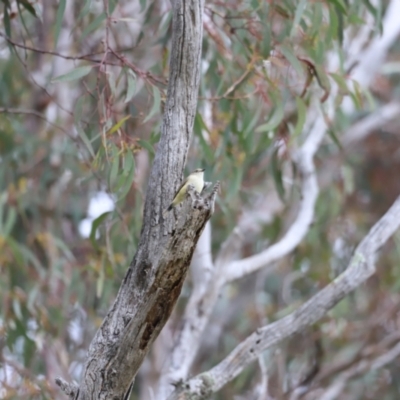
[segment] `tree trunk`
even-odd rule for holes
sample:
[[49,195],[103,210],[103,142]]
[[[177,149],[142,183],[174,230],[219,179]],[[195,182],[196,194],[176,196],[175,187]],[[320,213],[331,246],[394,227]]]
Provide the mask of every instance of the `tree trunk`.
[[173,5],[173,30],[168,93],[161,130],[161,137],[155,157],[147,190],[142,231],[138,249],[123,281],[116,299],[89,347],[85,369],[79,388],[58,379],[57,383],[72,398],[84,400],[91,399],[127,399],[135,376],[151,344],[158,335],[169,317],[179,295],[197,242],[206,222],[212,214],[216,188],[208,198],[203,200],[191,190],[191,201],[186,201],[181,209],[168,213],[164,219],[163,214],[181,181],[190,141],[196,111],[200,73],[202,33],[203,0],[174,0]]

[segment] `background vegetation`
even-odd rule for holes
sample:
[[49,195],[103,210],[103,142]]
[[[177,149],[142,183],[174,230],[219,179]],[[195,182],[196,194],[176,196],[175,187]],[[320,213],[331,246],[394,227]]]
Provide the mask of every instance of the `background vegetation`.
[[[157,142],[167,83],[171,17],[169,1],[89,0],[82,2],[39,0],[1,0],[0,49],[0,291],[2,299],[0,321],[0,394],[3,399],[54,399],[63,397],[55,387],[53,378],[59,375],[79,381],[86,349],[115,295],[137,245],[141,227],[142,209],[149,169]],[[242,258],[259,252],[281,237],[295,217],[300,197],[299,174],[292,158],[302,142],[304,124],[313,99],[335,103],[335,113],[327,117],[329,129],[315,159],[321,189],[311,229],[296,250],[273,265],[225,286],[207,327],[191,372],[196,373],[209,369],[258,326],[286,315],[345,269],[355,246],[400,193],[400,109],[399,102],[400,42],[395,40],[399,33],[384,17],[392,3],[364,0],[284,1],[206,1],[200,98],[187,170],[205,166],[207,180],[223,182],[217,209],[212,219],[212,248],[214,256],[237,225],[242,235],[233,257]],[[320,323],[276,348],[215,395],[215,399],[255,398],[262,370],[268,369],[269,395],[277,399],[286,398],[308,377],[322,393],[339,377],[345,382],[340,399],[398,399],[400,364],[396,357],[381,368],[373,368],[374,359],[389,353],[399,342],[400,235],[396,235],[381,255],[377,274],[332,310]],[[157,341],[136,383],[132,399],[149,399],[155,389],[173,340],[168,335],[177,328],[193,285],[189,277],[166,334]],[[364,370],[356,368],[362,360],[368,364]]]

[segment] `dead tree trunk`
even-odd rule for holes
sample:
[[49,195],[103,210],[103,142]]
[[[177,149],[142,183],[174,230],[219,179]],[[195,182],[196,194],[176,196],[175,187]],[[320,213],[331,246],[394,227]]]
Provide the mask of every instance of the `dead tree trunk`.
[[[81,400],[94,399],[104,399],[123,400],[129,397],[129,389],[140,366],[151,345],[169,317],[179,295],[198,239],[213,210],[216,188],[207,199],[201,200],[192,192],[190,201],[186,201],[181,211],[171,212],[164,220],[163,213],[182,179],[182,173],[186,160],[196,111],[200,73],[202,30],[203,0],[174,0],[173,5],[173,30],[168,93],[161,130],[161,137],[152,168],[146,196],[142,232],[137,252],[126,274],[114,303],[89,347],[84,373],[79,387],[57,378],[58,385],[72,398]],[[193,209],[193,203],[199,207]]]

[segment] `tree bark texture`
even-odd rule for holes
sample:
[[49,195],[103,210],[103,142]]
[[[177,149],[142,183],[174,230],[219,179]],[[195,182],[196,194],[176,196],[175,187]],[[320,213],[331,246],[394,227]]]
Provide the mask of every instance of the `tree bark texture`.
[[[196,111],[200,74],[202,32],[203,0],[174,0],[173,5],[173,29],[168,92],[161,129],[161,137],[152,168],[146,195],[142,232],[137,252],[123,281],[116,299],[89,347],[84,373],[79,388],[60,379],[56,383],[72,398],[81,400],[102,399],[124,400],[129,397],[128,393],[135,376],[151,344],[158,335],[168,318],[178,298],[197,242],[206,222],[211,216],[217,188],[205,201],[191,190],[191,201],[186,201],[183,207],[167,214],[164,219],[163,214],[180,183],[187,156]],[[197,204],[197,208],[193,210],[193,204]]]

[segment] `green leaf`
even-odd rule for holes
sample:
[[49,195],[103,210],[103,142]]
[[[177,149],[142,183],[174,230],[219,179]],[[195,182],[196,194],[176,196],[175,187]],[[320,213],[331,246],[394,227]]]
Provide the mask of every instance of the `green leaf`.
[[348,7],[343,0],[329,0],[329,2],[337,8],[339,12],[345,15],[347,15],[347,11]]
[[346,81],[344,77],[338,74],[334,73],[330,73],[330,75],[335,81],[339,87],[340,91],[344,94],[348,94],[349,93],[349,89],[347,85]]
[[292,27],[290,35],[292,37],[295,35],[297,27],[298,26],[303,13],[307,2],[307,0],[300,0],[296,8],[295,16],[294,20],[292,24]]
[[83,106],[85,98],[86,97],[83,96],[79,97],[75,105],[74,110],[74,122],[77,126],[80,122],[82,117],[83,110]]
[[260,126],[256,129],[256,132],[268,132],[274,130],[281,122],[284,116],[284,112],[283,105],[282,101],[278,101],[270,118],[267,123]]
[[363,101],[362,90],[360,85],[356,80],[352,80],[353,84],[354,92],[350,92],[350,94],[357,109],[362,109],[363,105]]
[[[119,192],[119,196],[121,193],[125,195],[130,189],[132,185],[133,177],[135,170],[135,164],[133,154],[130,150],[125,155],[123,162],[122,172],[118,175],[118,181],[113,190],[116,192]],[[121,196],[121,198],[123,197],[125,196]]]
[[276,149],[273,153],[271,161],[271,165],[272,173],[275,185],[279,196],[283,203],[284,201],[285,203],[285,191],[283,183],[282,174],[280,163],[278,157],[278,149]]
[[14,207],[10,207],[12,208],[9,208],[5,222],[4,221],[3,235],[7,237],[10,233],[15,224],[16,219],[17,215],[16,211]]
[[56,245],[63,253],[67,260],[71,262],[75,261],[75,257],[73,253],[71,251],[68,245],[63,241],[60,238],[53,236],[53,240]]
[[344,190],[346,194],[347,195],[351,195],[354,191],[355,187],[354,176],[354,172],[352,168],[351,167],[347,165],[343,165],[341,168],[341,172],[342,178],[344,185]]
[[123,184],[120,189],[118,195],[118,200],[122,199],[127,195],[130,190],[132,186],[135,170],[134,158],[132,153],[128,152],[125,158],[125,162],[123,174],[122,175],[124,179]]
[[7,192],[3,192],[0,196],[0,232],[3,232],[3,216],[5,208],[5,205],[8,197]]
[[339,7],[335,6],[336,14],[337,12],[338,22],[338,26],[337,35],[340,46],[341,45],[343,44],[343,39],[344,25],[343,14],[340,9]]
[[79,135],[86,147],[89,152],[94,159],[95,155],[95,154],[91,143],[88,137],[82,128],[78,125],[76,125],[76,128]]
[[106,13],[104,12],[97,17],[85,28],[80,37],[81,42],[89,33],[90,33],[98,28],[102,23],[102,22],[106,20]]
[[23,26],[27,35],[30,36],[30,34],[27,25],[26,26],[23,10],[21,8],[22,1],[21,0],[16,2],[17,3],[18,13],[19,11],[19,16],[21,20]]
[[108,0],[109,6],[109,14],[111,15],[114,11],[118,2],[118,0]]
[[142,139],[140,139],[139,141],[138,139],[138,143],[141,147],[145,148],[153,157],[155,154],[155,152],[153,147],[149,142]]
[[14,298],[12,301],[12,306],[14,314],[20,321],[24,321],[23,316],[21,309],[21,305],[17,298]]
[[22,253],[23,257],[29,262],[31,262],[38,272],[41,279],[43,279],[46,274],[46,270],[45,269],[36,256],[30,249],[23,245],[14,241],[11,242],[11,237],[8,238],[8,242],[13,248],[13,250]]
[[153,105],[150,111],[150,112],[144,120],[143,123],[145,123],[151,119],[157,112],[159,112],[161,100],[160,93],[159,89],[155,86],[153,86]]
[[329,8],[329,29],[327,33],[326,40],[327,43],[331,43],[332,41],[336,39],[338,31],[338,25],[339,25],[336,7],[332,6],[330,7]]
[[290,47],[285,45],[281,45],[281,51],[282,53],[292,66],[295,70],[300,76],[304,75],[305,71],[305,69],[302,64],[298,59],[296,55],[295,55]]
[[62,25],[64,15],[66,6],[66,0],[60,0],[58,8],[56,14],[55,29],[54,48],[56,48],[58,40]]
[[140,0],[140,12],[143,12],[145,10],[146,6],[146,0]]
[[93,0],[85,0],[83,7],[80,12],[77,18],[75,23],[71,29],[71,35],[72,33],[78,25],[81,20],[82,19],[89,13],[91,5],[91,1]]
[[124,122],[125,122],[132,116],[128,115],[127,115],[114,125],[107,133],[108,134],[112,134],[116,132],[120,129]]
[[[20,247],[20,243],[18,243],[11,238],[13,237],[8,237],[5,242],[6,242],[14,258],[14,262],[16,266],[26,267],[27,261],[26,263],[26,258],[24,255],[22,251],[22,244]],[[44,274],[40,274],[40,276],[44,276]]]
[[230,170],[230,177],[228,189],[227,198],[236,198],[242,183],[243,175],[243,168],[234,166],[232,170],[231,172]]
[[28,1],[24,0],[19,0],[19,1],[28,12],[35,17],[37,17],[37,14],[35,9]]
[[202,155],[206,159],[208,164],[213,162],[214,158],[214,153],[204,137],[203,130],[209,133],[210,134],[208,128],[204,122],[202,115],[198,112],[197,112],[195,117],[194,126],[194,133],[198,138],[200,143]]
[[104,266],[104,259],[103,257],[101,268],[99,272],[99,276],[96,283],[96,297],[99,298],[102,296],[102,291],[103,293],[105,279]]
[[88,75],[92,68],[92,66],[81,66],[83,67],[78,67],[72,70],[66,74],[61,75],[52,79],[51,83],[60,82],[66,82],[76,80]]
[[363,92],[366,99],[368,101],[368,105],[371,110],[373,110],[377,108],[377,104],[374,97],[371,92],[368,88],[364,88]]
[[114,145],[116,144],[112,143],[111,156],[112,158],[110,171],[109,176],[109,186],[111,190],[113,188],[116,181],[119,169],[119,153],[118,148]]
[[364,5],[365,5],[368,10],[375,18],[375,26],[378,26],[379,30],[379,32],[382,36],[383,27],[382,22],[382,4],[378,3],[376,8],[375,8],[369,0],[363,0]]
[[340,150],[343,150],[343,148],[334,130],[335,129],[328,129],[327,132],[330,137]]
[[243,133],[245,137],[252,136],[251,134],[256,126],[259,119],[262,111],[262,107],[260,106],[258,106],[256,110],[252,116],[252,118],[248,124],[246,126]]
[[[11,27],[9,11],[10,6],[8,2],[9,1],[7,1],[4,6],[4,13],[3,20],[6,33],[6,34],[10,39],[11,37]],[[12,43],[8,43],[11,51],[13,48],[14,47],[10,44]]]
[[[263,24],[262,41],[260,41],[260,55],[265,59],[266,59],[270,56],[271,48],[271,28],[270,24]],[[251,50],[250,47],[249,50]]]
[[32,361],[32,359],[34,355],[37,350],[36,346],[36,342],[32,340],[29,336],[25,336],[24,338],[23,345],[23,354],[24,364],[22,365],[30,365]]
[[323,18],[322,3],[318,3],[320,2],[314,4],[314,10],[312,14],[312,23],[311,21],[312,32],[309,33],[313,36],[320,31],[322,22],[323,22]]
[[128,85],[127,92],[126,96],[125,103],[129,102],[133,97],[135,93],[136,89],[136,77],[131,75],[133,74],[128,73],[127,76]]
[[321,99],[321,102],[324,102],[327,98],[329,96],[331,87],[330,83],[329,78],[322,67],[316,64],[314,66],[316,72],[316,76],[318,83],[323,90],[324,88],[324,94]]
[[303,100],[299,97],[296,97],[297,115],[297,120],[293,135],[295,137],[297,137],[302,131],[305,123],[307,107]]
[[133,154],[131,151],[127,151],[126,155],[125,153],[124,164],[123,173],[125,176],[129,176],[130,172],[135,169],[135,164]]
[[102,214],[94,220],[93,219],[92,225],[91,232],[89,237],[92,243],[93,247],[96,247],[94,248],[98,249],[98,246],[96,238],[96,234],[97,230],[99,227],[111,212],[109,211],[107,211]]
[[91,5],[92,0],[85,0],[84,5],[81,10],[78,16],[78,20],[82,19],[83,18],[89,13]]

